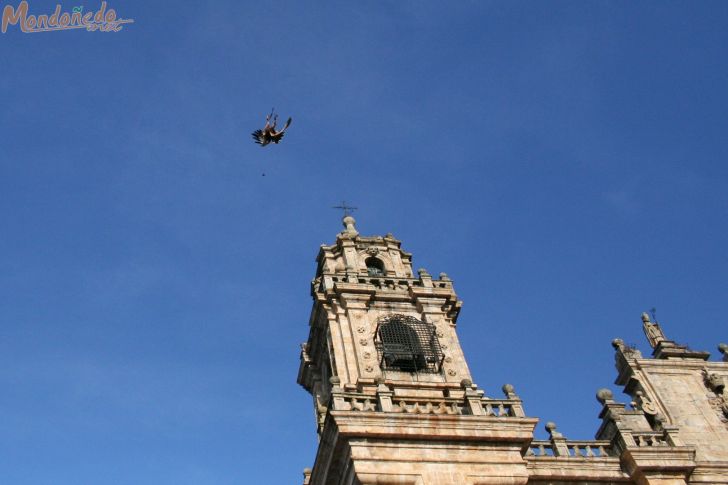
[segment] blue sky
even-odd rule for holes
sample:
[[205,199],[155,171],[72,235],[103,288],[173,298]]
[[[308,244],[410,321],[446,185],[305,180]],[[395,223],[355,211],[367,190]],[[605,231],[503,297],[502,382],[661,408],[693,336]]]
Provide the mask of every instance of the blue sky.
[[[414,256],[415,266],[449,273],[464,304],[457,328],[476,383],[497,398],[503,383],[513,383],[531,416],[555,422],[567,438],[591,438],[599,425],[595,390],[614,386],[612,338],[619,337],[648,353],[639,314],[654,306],[669,338],[715,353],[718,342],[727,342],[728,150],[728,3],[722,2],[226,2],[115,1],[109,5],[136,22],[117,33],[75,31],[22,34],[15,26],[0,36],[0,227],[0,412],[0,474],[11,484],[176,484],[299,483],[302,468],[312,466],[317,443],[311,400],[296,383],[299,343],[307,339],[310,285],[319,244],[332,242],[340,228],[340,213],[329,208],[344,199],[357,206],[358,229],[366,235],[392,232]],[[261,150],[249,137],[272,107],[295,120],[283,143]],[[30,13],[52,13],[56,3],[33,0]],[[62,3],[64,8],[98,9],[99,2]]]

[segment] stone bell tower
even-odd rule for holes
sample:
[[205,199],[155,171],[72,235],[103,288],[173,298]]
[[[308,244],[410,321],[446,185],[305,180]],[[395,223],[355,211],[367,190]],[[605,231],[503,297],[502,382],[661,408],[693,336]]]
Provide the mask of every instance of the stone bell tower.
[[298,382],[312,395],[319,445],[313,469],[305,472],[306,485],[392,484],[516,484],[528,481],[528,472],[522,456],[529,446],[537,419],[525,417],[521,401],[511,385],[503,385],[504,398],[490,398],[473,382],[455,330],[461,304],[446,273],[434,278],[423,268],[413,272],[412,257],[392,235],[365,237],[358,234],[353,216],[343,217],[345,230],[338,234],[333,245],[322,245],[317,258],[317,270],[311,289],[313,300],[308,341],[302,345]]

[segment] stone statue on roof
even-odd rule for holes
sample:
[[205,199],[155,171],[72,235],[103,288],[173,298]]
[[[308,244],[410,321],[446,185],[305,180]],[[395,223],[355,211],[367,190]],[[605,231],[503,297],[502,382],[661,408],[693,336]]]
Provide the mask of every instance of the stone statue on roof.
[[648,340],[650,344],[653,349],[657,347],[659,343],[668,340],[660,326],[657,322],[651,322],[648,314],[643,312],[641,317],[643,322],[643,329]]

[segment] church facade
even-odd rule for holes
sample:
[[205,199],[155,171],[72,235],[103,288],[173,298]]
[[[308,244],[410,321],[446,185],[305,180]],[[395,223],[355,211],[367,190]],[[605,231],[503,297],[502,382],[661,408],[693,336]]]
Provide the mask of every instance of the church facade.
[[708,353],[689,349],[668,339],[658,323],[643,314],[643,328],[654,353],[648,358],[619,339],[613,341],[618,383],[632,400],[628,404],[617,402],[609,389],[601,389],[596,395],[602,406],[601,423],[594,440],[570,440],[562,436],[551,422],[546,424],[549,440],[533,439],[538,418],[528,416],[513,386],[504,384],[502,398],[488,397],[474,384],[455,329],[461,304],[446,273],[436,278],[423,269],[413,272],[411,256],[392,235],[365,237],[358,234],[353,217],[347,216],[334,244],[321,246],[311,290],[313,301],[308,340],[302,346],[298,381],[313,397],[319,444],[313,468],[304,470],[304,485],[339,485],[634,484],[647,485],[728,484],[728,346],[721,344],[722,361],[710,361]]

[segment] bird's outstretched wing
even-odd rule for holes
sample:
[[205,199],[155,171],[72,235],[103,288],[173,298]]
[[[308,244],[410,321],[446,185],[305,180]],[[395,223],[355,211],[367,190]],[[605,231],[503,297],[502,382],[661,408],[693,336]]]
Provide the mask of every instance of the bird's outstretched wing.
[[276,144],[280,142],[284,135],[285,130],[289,127],[292,121],[292,117],[289,117],[284,126],[280,131],[276,132],[273,133],[271,137],[271,141]]
[[265,138],[264,133],[262,130],[258,129],[251,133],[255,143],[264,146],[268,144],[268,142]]

